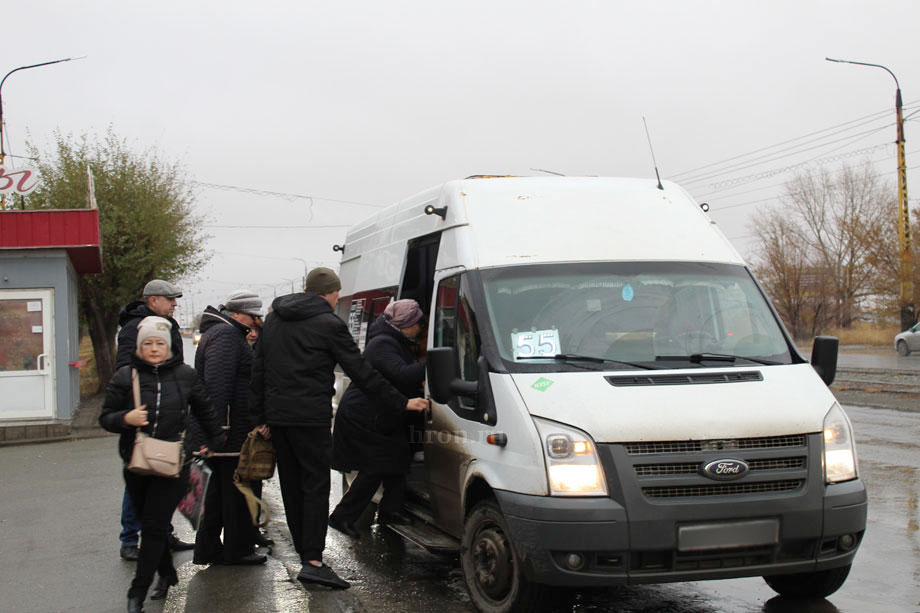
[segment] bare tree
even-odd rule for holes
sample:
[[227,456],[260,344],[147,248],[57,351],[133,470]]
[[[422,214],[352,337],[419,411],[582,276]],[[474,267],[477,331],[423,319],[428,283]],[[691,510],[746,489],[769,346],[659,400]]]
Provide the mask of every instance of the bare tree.
[[[757,217],[751,228],[760,241],[755,269],[785,321],[797,336],[816,333],[830,325],[849,327],[858,316],[859,305],[872,297],[897,295],[897,242],[892,236],[895,207],[891,188],[882,185],[871,165],[867,163],[858,168],[845,165],[834,174],[823,168],[798,175],[787,184],[781,207],[768,210]],[[886,270],[891,266],[889,249],[893,249],[895,275],[893,285]]]

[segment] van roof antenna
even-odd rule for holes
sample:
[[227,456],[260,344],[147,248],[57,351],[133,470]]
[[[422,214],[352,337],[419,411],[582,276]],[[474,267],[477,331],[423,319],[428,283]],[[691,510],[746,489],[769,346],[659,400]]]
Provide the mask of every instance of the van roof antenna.
[[541,172],[554,175],[561,176],[566,176],[562,173],[560,173],[549,170],[537,168],[530,168],[531,171]]
[[657,180],[658,182],[657,186],[659,190],[664,190],[663,186],[661,182],[660,175],[657,167],[657,163],[655,157],[645,117],[643,115],[643,121],[652,158]]

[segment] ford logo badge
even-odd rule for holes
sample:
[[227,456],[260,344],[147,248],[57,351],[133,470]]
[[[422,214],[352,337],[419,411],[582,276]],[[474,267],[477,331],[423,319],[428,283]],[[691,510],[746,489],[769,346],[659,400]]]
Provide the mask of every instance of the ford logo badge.
[[703,475],[711,479],[725,481],[739,479],[749,472],[750,468],[748,464],[742,460],[734,459],[719,459],[706,464],[702,469]]

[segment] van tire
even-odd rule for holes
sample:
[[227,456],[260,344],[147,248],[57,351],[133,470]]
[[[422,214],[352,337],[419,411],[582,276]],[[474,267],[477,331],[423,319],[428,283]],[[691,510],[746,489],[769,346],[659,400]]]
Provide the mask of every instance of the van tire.
[[465,582],[472,601],[479,611],[490,613],[504,613],[512,611],[527,611],[534,610],[543,591],[542,586],[530,582],[524,577],[518,554],[511,541],[508,526],[496,502],[492,500],[485,500],[478,503],[466,518],[461,546],[461,565]]
[[766,583],[781,596],[789,598],[824,598],[836,592],[844,583],[850,571],[851,565],[810,573],[769,576],[763,577]]
[[906,357],[910,355],[911,352],[905,340],[900,340],[897,344],[897,350],[900,355]]

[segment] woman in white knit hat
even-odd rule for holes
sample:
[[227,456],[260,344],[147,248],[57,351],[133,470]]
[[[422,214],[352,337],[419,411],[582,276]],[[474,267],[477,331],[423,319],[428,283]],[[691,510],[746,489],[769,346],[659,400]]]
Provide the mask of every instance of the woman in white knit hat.
[[[119,452],[126,465],[130,458],[137,430],[160,440],[179,441],[186,429],[190,410],[208,436],[207,448],[219,449],[223,442],[223,433],[212,412],[207,392],[194,370],[173,354],[171,344],[171,323],[162,317],[148,316],[138,324],[137,349],[130,365],[123,366],[115,373],[106,389],[100,424],[106,430],[120,434]],[[152,599],[166,599],[169,586],[177,584],[178,578],[167,541],[170,520],[187,487],[189,470],[186,464],[177,478],[140,475],[124,469],[123,474],[127,489],[141,524],[141,545],[135,575],[128,593],[127,609],[129,613],[142,612],[144,600],[156,574],[159,579],[151,595]],[[135,370],[139,376],[141,404],[134,407],[132,387],[132,374]],[[186,457],[191,459],[191,449],[186,449]]]

